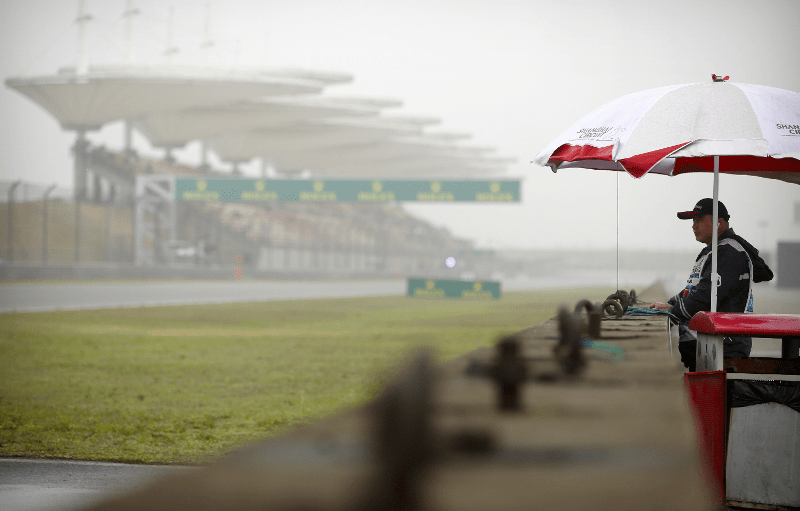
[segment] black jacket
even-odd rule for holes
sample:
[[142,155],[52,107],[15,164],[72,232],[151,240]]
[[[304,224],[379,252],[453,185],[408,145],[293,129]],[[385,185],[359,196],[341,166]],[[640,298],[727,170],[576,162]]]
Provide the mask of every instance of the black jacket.
[[[717,292],[717,312],[745,312],[749,298],[750,284],[750,270],[747,255],[753,263],[753,282],[769,281],[774,277],[772,272],[753,246],[729,228],[719,237],[718,254],[718,273],[720,280]],[[673,307],[669,310],[686,324],[698,311],[709,311],[711,302],[711,245],[704,247],[697,257],[695,265],[686,288],[667,302]],[[722,243],[726,238],[736,240],[745,250],[746,254],[734,246]]]

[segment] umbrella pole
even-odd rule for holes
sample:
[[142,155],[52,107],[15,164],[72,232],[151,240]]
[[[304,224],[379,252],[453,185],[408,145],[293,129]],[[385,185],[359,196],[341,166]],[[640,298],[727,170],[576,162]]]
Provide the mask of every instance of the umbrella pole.
[[714,159],[713,203],[712,230],[712,257],[711,280],[711,303],[710,312],[717,312],[717,289],[719,276],[718,275],[718,199],[719,177],[719,156],[715,154]]

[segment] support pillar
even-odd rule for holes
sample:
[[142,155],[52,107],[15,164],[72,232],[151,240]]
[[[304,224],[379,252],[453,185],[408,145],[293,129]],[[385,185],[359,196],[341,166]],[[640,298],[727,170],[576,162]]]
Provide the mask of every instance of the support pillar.
[[133,129],[132,122],[127,119],[124,122],[124,151],[126,156],[128,157],[132,156],[134,152],[132,147]]
[[88,143],[85,136],[86,134],[85,130],[78,130],[76,141],[73,147],[74,161],[74,192],[75,202],[80,201],[86,198],[88,166]]
[[141,175],[136,177],[136,189],[134,219],[134,247],[135,265],[140,266],[152,266],[159,262],[162,254],[158,253],[164,239],[168,240],[170,247],[174,246],[174,242],[176,238],[176,211],[174,199],[175,181],[173,176]]

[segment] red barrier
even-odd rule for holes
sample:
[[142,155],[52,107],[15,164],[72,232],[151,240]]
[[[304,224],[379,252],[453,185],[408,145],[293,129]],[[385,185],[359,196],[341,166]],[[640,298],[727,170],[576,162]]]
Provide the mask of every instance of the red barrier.
[[800,336],[800,315],[776,314],[728,313],[698,312],[692,318],[688,326],[690,329],[713,335],[725,335],[771,337],[793,337]]
[[724,471],[725,467],[726,405],[726,371],[715,371],[713,372],[703,372],[685,373],[685,386],[693,414],[700,453],[706,478],[706,482],[712,501],[712,505],[725,505]]

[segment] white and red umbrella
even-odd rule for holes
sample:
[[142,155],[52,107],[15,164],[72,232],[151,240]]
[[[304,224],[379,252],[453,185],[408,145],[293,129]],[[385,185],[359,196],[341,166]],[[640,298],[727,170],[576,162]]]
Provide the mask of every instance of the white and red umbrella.
[[[571,126],[534,158],[533,162],[541,166],[548,166],[554,171],[571,167],[625,171],[636,179],[650,173],[672,175],[694,172],[714,172],[713,207],[713,225],[717,225],[718,173],[753,175],[800,184],[800,93],[764,86],[726,82],[728,78],[712,75],[713,82],[670,86],[642,91],[619,98],[595,110]],[[714,230],[712,262],[712,283],[717,277],[717,234]],[[712,286],[712,311],[716,311],[716,286]]]

